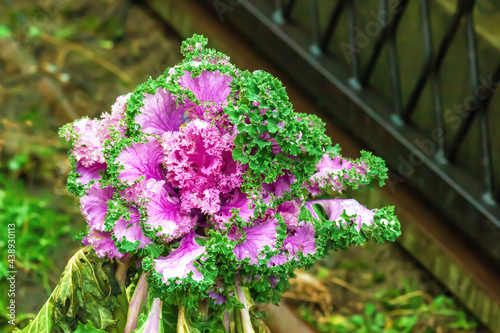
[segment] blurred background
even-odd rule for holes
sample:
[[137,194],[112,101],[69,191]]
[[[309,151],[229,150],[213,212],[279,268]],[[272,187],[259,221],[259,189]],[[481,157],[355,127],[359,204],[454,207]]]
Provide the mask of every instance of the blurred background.
[[0,6],[0,223],[5,230],[0,231],[0,331],[11,332],[12,326],[7,323],[7,224],[16,224],[16,323],[21,328],[34,317],[54,288],[66,263],[81,244],[73,238],[86,229],[77,201],[65,188],[69,164],[66,143],[56,135],[61,125],[83,116],[94,117],[109,110],[116,97],[131,91],[150,76],[155,77],[181,60],[180,42],[196,32],[209,38],[209,45],[227,54],[240,69],[264,69],[282,80],[297,111],[319,114],[327,123],[332,142],[341,144],[344,155],[357,158],[361,149],[370,150],[387,160],[391,178],[385,188],[348,193],[371,208],[394,204],[404,231],[396,244],[371,245],[335,253],[308,272],[298,272],[283,300],[289,310],[317,332],[500,332],[500,210],[498,206],[500,169],[500,95],[494,93],[500,79],[500,4],[494,0],[267,0],[88,0],[3,0]]

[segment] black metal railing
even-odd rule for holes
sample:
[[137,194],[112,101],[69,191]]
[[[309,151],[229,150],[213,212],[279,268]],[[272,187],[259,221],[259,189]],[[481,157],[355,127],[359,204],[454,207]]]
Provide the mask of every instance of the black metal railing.
[[[441,66],[464,17],[467,28],[468,46],[468,53],[470,61],[470,75],[473,89],[478,89],[485,93],[492,90],[493,85],[500,80],[500,61],[489,89],[478,82],[479,72],[476,37],[474,26],[473,10],[476,0],[462,0],[458,1],[456,13],[446,34],[439,46],[438,52],[434,55],[429,8],[429,0],[420,0],[426,59],[420,75],[408,101],[403,105],[395,35],[398,25],[410,0],[401,0],[398,4],[390,21],[383,29],[378,39],[366,65],[361,68],[357,53],[352,62],[352,77],[351,84],[357,83],[364,88],[368,88],[374,70],[380,57],[382,49],[385,45],[389,47],[393,105],[395,116],[392,120],[409,123],[424,89],[427,83],[431,80],[434,99],[434,107],[436,127],[446,135],[443,117],[443,112],[439,74]],[[480,106],[471,111],[470,116],[462,123],[458,134],[448,148],[446,139],[438,143],[440,148],[436,153],[438,157],[450,162],[454,161],[461,144],[467,135],[476,115],[480,117],[484,175],[485,198],[491,205],[498,196],[493,196],[494,182],[488,122],[486,115],[491,98],[494,94],[490,93],[488,98],[481,101]],[[354,0],[338,0],[335,8],[332,13],[327,28],[321,31],[319,24],[317,0],[309,0],[312,27],[311,46],[312,53],[317,48],[322,52],[327,52],[329,41],[334,33],[343,11],[347,12],[348,17],[351,47],[356,49],[356,39],[354,31]],[[276,9],[278,14],[274,17],[289,18],[294,6],[297,4],[298,0],[290,0],[286,3],[282,0],[276,0]],[[388,11],[388,0],[380,0],[382,9]]]
[[[387,160],[396,177],[401,156],[412,154],[421,160],[412,175],[400,176],[417,188],[460,229],[496,260],[500,261],[500,224],[499,193],[495,178],[494,156],[492,146],[490,126],[500,126],[500,121],[489,113],[499,111],[492,107],[496,85],[500,80],[500,50],[490,51],[498,56],[491,61],[498,61],[489,81],[480,80],[478,41],[474,20],[476,0],[458,0],[448,23],[438,22],[445,28],[441,38],[437,38],[432,26],[431,0],[413,0],[412,5],[418,2],[418,15],[405,15],[410,4],[410,0],[377,0],[378,9],[389,14],[387,22],[373,38],[373,47],[364,51],[365,61],[360,60],[358,28],[359,18],[356,11],[361,0],[332,0],[327,7],[322,0],[245,0],[226,18],[249,38],[252,42],[292,76],[310,93],[329,109],[333,118],[340,121],[371,145],[372,149]],[[468,72],[470,94],[456,98],[478,97],[464,110],[465,114],[453,132],[446,123],[443,102],[442,68],[456,53],[450,51],[455,40],[462,31],[466,34],[465,53],[467,57],[467,68],[456,69]],[[416,47],[421,53],[413,55],[421,67],[412,87],[402,93],[402,79],[408,80],[401,68],[398,53],[398,29],[405,20],[419,19],[419,31],[412,32],[419,35],[424,44]],[[387,80],[391,90],[386,97],[378,91],[372,81],[383,52],[388,52]],[[340,29],[346,32],[352,57],[346,65],[331,50],[331,43]],[[436,148],[428,155],[415,143],[418,138],[424,138],[431,130],[444,139],[435,141]],[[428,128],[414,125],[424,113],[415,111],[424,98],[432,107],[432,121],[427,121]],[[477,160],[465,167],[457,158],[465,149],[474,155],[480,149]],[[474,124],[480,146],[473,143],[466,144]],[[327,14],[323,8],[330,8]]]

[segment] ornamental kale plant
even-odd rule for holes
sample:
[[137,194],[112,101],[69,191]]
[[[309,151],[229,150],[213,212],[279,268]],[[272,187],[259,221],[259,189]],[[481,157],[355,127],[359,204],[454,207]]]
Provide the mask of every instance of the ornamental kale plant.
[[388,170],[381,159],[363,151],[357,160],[341,157],[339,146],[332,146],[330,138],[325,135],[325,125],[317,116],[294,112],[282,83],[265,71],[243,71],[232,65],[226,55],[206,47],[207,40],[196,34],[182,44],[183,61],[156,79],[151,78],[131,93],[119,97],[109,113],[105,113],[98,119],[83,118],[63,127],[59,134],[71,143],[70,159],[72,164],[67,189],[80,198],[81,210],[88,224],[88,229],[82,240],[85,247],[71,259],[51,297],[37,317],[24,331],[29,332],[55,331],[68,332],[243,332],[266,331],[265,325],[251,307],[256,303],[278,303],[295,269],[307,268],[333,250],[343,249],[373,239],[378,242],[393,241],[401,232],[392,207],[371,210],[351,199],[330,199],[332,193],[373,183],[383,185]]

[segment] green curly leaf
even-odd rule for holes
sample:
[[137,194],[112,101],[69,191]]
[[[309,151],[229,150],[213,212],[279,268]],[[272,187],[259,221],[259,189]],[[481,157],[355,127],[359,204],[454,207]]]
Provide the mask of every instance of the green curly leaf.
[[[323,207],[318,204],[314,204],[313,208],[320,219],[316,222],[316,232],[317,238],[316,240],[318,257],[324,257],[330,249],[336,251],[340,249],[344,250],[353,245],[361,245],[368,240],[372,239],[379,243],[383,243],[386,241],[394,242],[397,237],[401,234],[401,229],[400,224],[394,212],[394,206],[383,207],[377,210],[373,219],[373,224],[369,225],[363,224],[359,232],[350,222],[355,215],[350,216],[344,211],[339,217],[337,221],[331,221]],[[312,215],[304,209],[301,213],[301,217],[309,221],[313,222]]]

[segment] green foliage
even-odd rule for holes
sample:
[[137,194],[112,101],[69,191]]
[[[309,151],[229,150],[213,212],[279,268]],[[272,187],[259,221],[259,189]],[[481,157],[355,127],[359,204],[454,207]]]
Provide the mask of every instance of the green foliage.
[[[112,266],[110,260],[98,258],[91,247],[86,247],[77,252],[69,261],[56,288],[36,318],[20,332],[70,332],[79,326],[81,330],[90,328],[94,325],[99,329],[105,329],[115,325],[116,321],[113,317],[113,312],[118,306],[116,295],[120,292],[112,272]],[[93,324],[82,326],[78,322],[86,323],[91,320]]]
[[[385,164],[385,161],[379,157],[375,156],[370,152],[360,150],[360,158],[353,159],[342,157],[340,153],[340,146],[338,145],[326,148],[326,153],[332,159],[340,158],[345,163],[350,163],[356,166],[345,170],[338,170],[330,173],[326,171],[326,174],[337,181],[330,183],[328,182],[315,190],[320,190],[321,196],[325,199],[330,199],[333,193],[341,193],[346,190],[357,190],[363,188],[368,189],[375,186],[383,186],[388,176],[388,169]],[[306,179],[306,183],[312,188],[317,187],[313,178]]]
[[[37,304],[50,295],[59,275],[70,253],[78,247],[78,243],[72,240],[76,232],[80,231],[83,225],[83,219],[74,198],[66,195],[60,175],[65,168],[66,152],[54,133],[46,128],[47,119],[42,115],[39,106],[33,106],[16,114],[22,122],[10,121],[4,118],[0,130],[0,161],[0,224],[5,226],[5,232],[0,233],[0,256],[4,259],[0,260],[0,284],[2,291],[0,298],[0,306],[3,310],[10,300],[7,296],[6,287],[7,265],[16,265],[9,269],[17,271],[16,288],[24,293],[17,293],[17,310],[15,322],[17,327],[24,327],[35,315],[25,311],[32,311],[33,304]],[[7,225],[15,225],[16,259],[6,262],[9,249],[7,245],[8,236]],[[0,311],[0,332],[14,328],[7,322],[6,311]]]
[[[316,171],[315,166],[326,150],[332,144],[330,138],[324,134],[326,125],[317,116],[293,112],[293,107],[288,98],[285,88],[279,80],[266,72],[258,70],[252,73],[245,71],[232,81],[232,91],[239,91],[234,97],[237,103],[228,105],[224,110],[234,124],[238,124],[239,133],[234,141],[237,147],[233,152],[233,158],[242,163],[248,163],[249,168],[246,177],[245,191],[259,190],[263,183],[273,183],[277,177],[284,175],[283,170],[293,170],[296,181],[291,186],[290,192],[299,198],[302,194],[302,184]],[[280,154],[272,150],[272,139],[281,148]],[[264,139],[265,135],[269,135],[270,139]],[[281,201],[285,201],[289,196],[285,196]]]
[[372,239],[380,243],[387,241],[393,242],[401,233],[399,222],[394,212],[394,207],[384,207],[376,211],[373,224],[369,225],[362,224],[360,231],[351,226],[351,222],[355,215],[350,216],[344,212],[340,215],[338,221],[330,221],[328,215],[322,205],[314,203],[313,208],[318,216],[319,220],[314,219],[308,209],[303,207],[299,218],[314,223],[316,230],[316,237],[317,257],[322,258],[327,255],[330,250],[336,251],[340,249],[344,250],[353,245],[362,245],[367,241]]
[[[54,331],[58,331],[54,322],[54,305],[48,300],[44,305],[38,314],[29,325],[19,332],[32,333],[38,333],[36,332],[45,333],[49,333]],[[64,330],[59,329],[60,332]]]
[[[67,222],[73,219],[82,220],[81,216],[63,211],[65,205],[74,206],[73,198],[65,197],[60,200],[51,193],[43,192],[35,195],[28,190],[22,181],[14,181],[13,177],[7,179],[0,173],[0,225],[15,224],[16,242],[16,264],[18,268],[28,272],[33,272],[35,278],[40,277],[45,288],[50,294],[49,277],[49,271],[55,269],[54,262],[48,258],[54,258],[58,248],[71,240],[75,233],[74,227]],[[1,232],[0,237],[0,254],[3,258],[7,258],[7,232]],[[0,278],[4,279],[7,275],[7,268],[4,261],[0,261]]]
[[4,25],[0,25],[0,38],[5,38],[10,37],[11,33],[9,27],[8,27]]
[[162,317],[163,325],[167,333],[168,332],[173,332],[176,330],[178,317],[178,306],[166,304],[163,304],[162,311]]
[[78,327],[77,328],[73,333],[92,333],[107,332],[96,328],[95,327],[92,322],[92,321],[89,320],[86,324],[82,324],[81,322],[78,323]]
[[430,301],[426,302],[421,291],[408,288],[408,283],[404,290],[408,292],[402,295],[397,289],[385,290],[375,296],[376,303],[372,302],[366,303],[362,314],[357,314],[346,316],[339,314],[332,314],[327,321],[319,321],[309,308],[302,306],[300,312],[302,317],[321,332],[356,333],[382,332],[387,333],[407,332],[434,332],[437,325],[449,329],[458,329],[462,331],[469,331],[475,329],[477,325],[465,311],[456,306],[454,300],[444,295],[440,295]]

